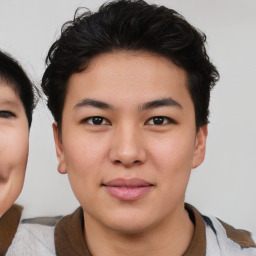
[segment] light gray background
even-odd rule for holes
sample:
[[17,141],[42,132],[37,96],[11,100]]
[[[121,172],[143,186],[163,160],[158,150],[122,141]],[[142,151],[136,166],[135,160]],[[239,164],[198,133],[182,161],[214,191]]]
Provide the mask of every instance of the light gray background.
[[[195,205],[203,213],[214,215],[237,227],[256,231],[256,188],[255,184],[256,174],[256,118],[255,114],[256,104],[256,86],[255,82],[256,66],[255,62],[256,54],[255,48],[256,44],[256,1],[250,0],[156,0],[151,2],[163,4],[176,10],[185,16],[187,20],[207,34],[209,55],[220,71],[221,78],[212,95],[210,120],[207,152],[205,162],[198,168],[192,172],[190,184],[188,188],[186,201]],[[59,35],[61,26],[66,21],[72,18],[77,7],[84,6],[94,10],[104,1],[58,0],[47,1],[31,0],[0,0],[0,48],[10,53],[19,60],[34,81],[38,86],[45,67],[44,60],[50,46]],[[51,127],[52,118],[44,103],[40,102],[35,112],[30,137],[30,153],[24,189],[17,202],[25,206],[24,217],[65,214],[72,212],[78,205],[69,185],[66,175],[60,175],[56,170],[57,163]]]

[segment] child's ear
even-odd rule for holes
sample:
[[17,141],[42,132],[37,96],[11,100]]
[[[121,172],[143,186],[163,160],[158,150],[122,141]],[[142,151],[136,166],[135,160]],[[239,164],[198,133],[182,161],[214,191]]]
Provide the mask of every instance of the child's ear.
[[205,157],[206,147],[206,141],[208,133],[207,125],[200,127],[199,131],[197,133],[195,143],[195,147],[193,159],[192,166],[192,168],[195,168],[199,166],[203,161]]
[[54,137],[55,143],[56,153],[58,161],[58,169],[59,173],[64,174],[68,173],[67,172],[66,164],[65,159],[64,153],[63,151],[63,147],[61,139],[61,134],[60,134],[58,129],[58,125],[55,121],[52,125]]

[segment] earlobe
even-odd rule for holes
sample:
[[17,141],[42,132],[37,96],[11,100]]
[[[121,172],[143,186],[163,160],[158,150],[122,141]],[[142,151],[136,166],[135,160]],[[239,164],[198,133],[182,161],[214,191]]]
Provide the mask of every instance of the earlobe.
[[52,125],[54,137],[56,152],[57,157],[58,161],[58,172],[62,174],[66,174],[67,172],[65,160],[63,149],[62,141],[61,141],[58,128],[58,125],[55,121]]
[[195,148],[192,165],[192,168],[195,168],[199,166],[203,161],[205,157],[206,147],[206,141],[208,133],[207,125],[201,127],[200,128],[196,136]]

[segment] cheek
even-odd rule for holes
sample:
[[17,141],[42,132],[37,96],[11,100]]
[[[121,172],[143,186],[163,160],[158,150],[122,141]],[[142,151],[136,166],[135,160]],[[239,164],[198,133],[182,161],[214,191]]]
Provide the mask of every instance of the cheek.
[[29,134],[27,129],[20,129],[19,132],[16,133],[15,136],[12,137],[12,141],[11,141],[13,146],[12,151],[13,149],[13,154],[15,155],[17,163],[19,163],[23,168],[25,172],[26,165],[27,163],[29,144]]
[[178,174],[180,175],[185,172],[186,173],[190,172],[192,164],[194,149],[194,137],[183,134],[181,135],[177,134],[173,136],[165,136],[162,138],[154,138],[156,139],[149,144],[151,145],[149,152],[154,165],[158,167],[157,169],[167,175],[173,175]]
[[158,188],[162,193],[164,200],[161,201],[165,206],[167,202],[173,202],[172,206],[184,200],[185,193],[189,179],[191,171],[191,167],[193,158],[194,147],[193,141],[188,138],[180,138],[176,137],[169,140],[168,139],[155,141],[152,145],[154,144],[154,148],[152,148],[150,152],[152,161],[152,164],[158,172],[157,178]]
[[150,153],[157,164],[161,165],[165,165],[168,169],[168,166],[187,166],[191,167],[191,163],[193,158],[194,148],[194,140],[188,138],[176,136],[176,137],[168,139],[168,137],[164,137],[166,138],[162,140],[156,140],[150,144],[155,146],[150,149]]
[[65,161],[67,166],[67,171],[74,176],[79,176],[82,178],[87,177],[84,175],[85,173],[90,174],[97,175],[99,171],[99,167],[102,166],[103,162],[105,161],[107,152],[106,147],[106,143],[104,143],[104,138],[99,138],[99,136],[89,136],[81,135],[77,134],[77,135],[70,137],[66,137],[65,142],[63,140]]
[[19,169],[22,171],[20,172],[25,172],[28,154],[28,130],[24,129],[14,129],[10,128],[7,132],[3,133],[0,134],[0,141],[1,139],[0,147],[0,151],[1,165],[7,166],[11,169]]
[[[66,136],[66,141],[63,141],[64,149],[64,156],[68,175],[71,186],[74,193],[81,205],[86,206],[90,205],[92,196],[90,195],[95,192],[96,186],[94,185],[100,184],[103,166],[104,154],[105,153],[101,143],[97,143],[89,138],[77,136],[80,138],[78,139],[74,138],[69,140]],[[87,193],[84,192],[87,191]]]
[[5,134],[5,136],[1,136],[4,134],[0,134],[1,145],[0,154],[0,170],[1,174],[7,181],[6,183],[0,184],[1,188],[0,187],[1,193],[0,199],[1,211],[3,212],[7,210],[14,202],[17,198],[20,193],[23,186],[28,154],[28,129],[13,129],[9,128]]

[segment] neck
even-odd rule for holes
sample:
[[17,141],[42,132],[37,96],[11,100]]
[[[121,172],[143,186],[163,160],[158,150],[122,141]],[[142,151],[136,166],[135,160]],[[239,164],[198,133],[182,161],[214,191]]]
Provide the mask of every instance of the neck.
[[145,255],[149,256],[151,255],[166,256],[168,255],[179,256],[184,254],[190,243],[194,232],[194,226],[189,217],[188,212],[183,208],[179,211],[177,211],[170,219],[169,217],[154,227],[150,227],[138,233],[128,233],[112,230],[100,224],[89,216],[84,213],[85,224],[85,238],[90,251],[92,255],[97,256],[101,255],[110,256],[122,255],[125,256],[131,255],[135,256],[140,255]]

